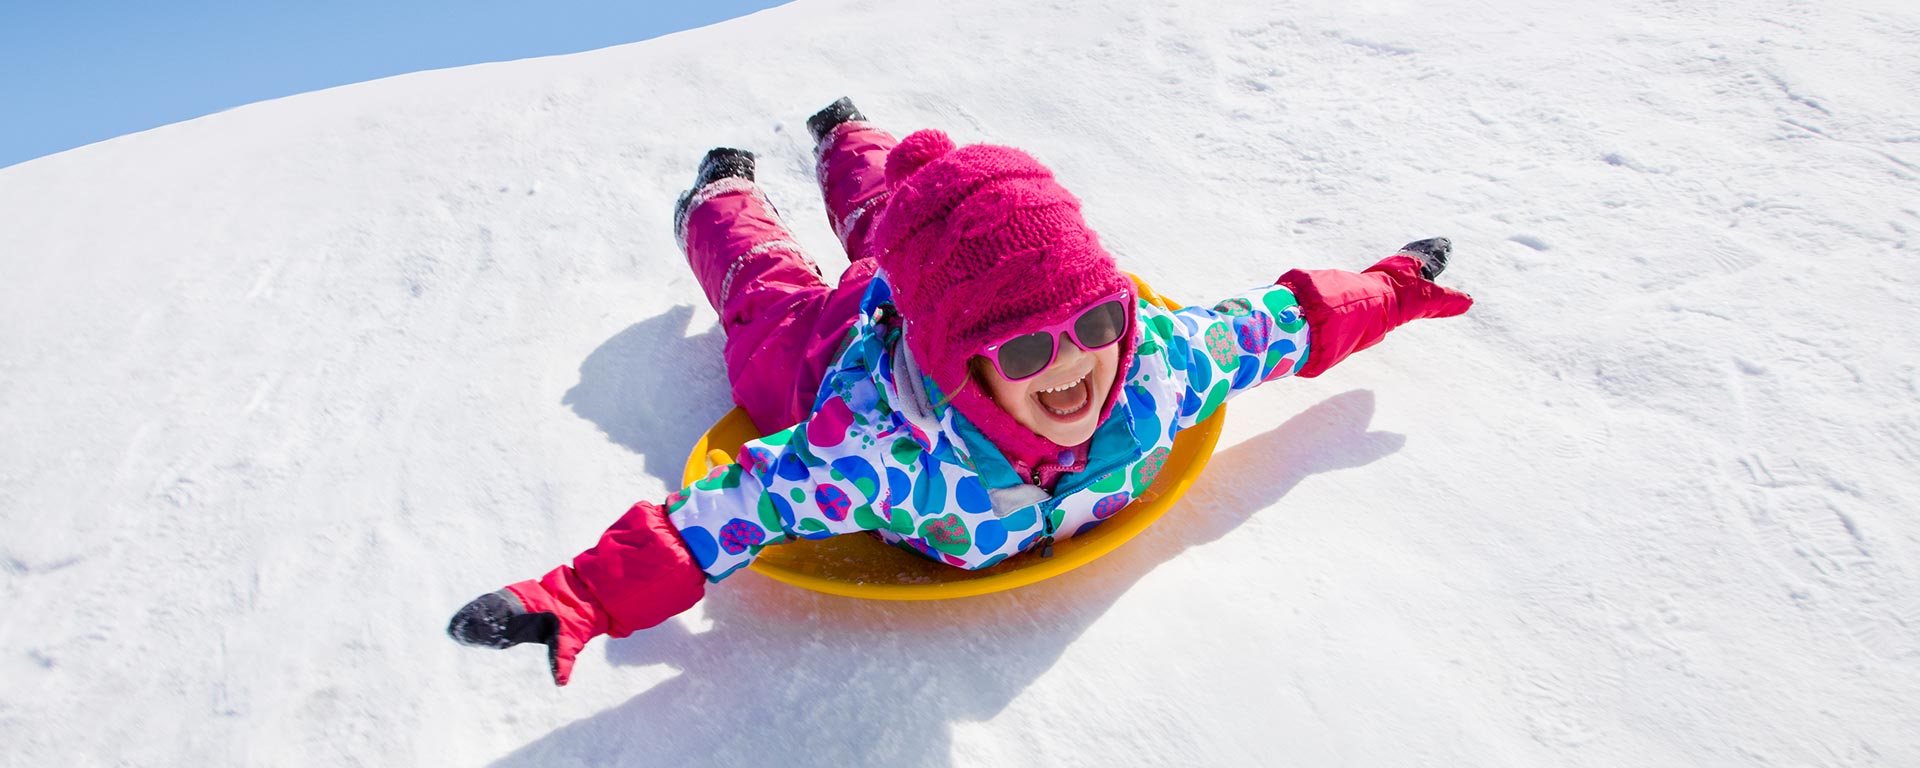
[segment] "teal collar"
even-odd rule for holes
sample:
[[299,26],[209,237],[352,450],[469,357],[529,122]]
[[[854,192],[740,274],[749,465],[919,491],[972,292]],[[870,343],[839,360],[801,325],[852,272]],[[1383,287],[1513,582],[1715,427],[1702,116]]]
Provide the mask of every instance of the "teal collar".
[[984,485],[989,488],[1005,488],[1025,484],[1025,480],[1016,473],[1000,449],[996,446],[974,425],[955,409],[952,415],[952,422],[955,430],[962,439],[975,470]]

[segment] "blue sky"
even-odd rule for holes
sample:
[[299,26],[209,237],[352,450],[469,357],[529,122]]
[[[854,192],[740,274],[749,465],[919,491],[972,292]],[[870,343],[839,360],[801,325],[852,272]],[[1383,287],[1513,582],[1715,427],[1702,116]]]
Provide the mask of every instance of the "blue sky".
[[161,0],[145,2],[73,0],[0,0],[0,168],[75,147],[258,101],[414,71],[582,51],[651,38],[784,4],[787,0],[559,0],[506,2],[502,0],[336,0],[332,2]]

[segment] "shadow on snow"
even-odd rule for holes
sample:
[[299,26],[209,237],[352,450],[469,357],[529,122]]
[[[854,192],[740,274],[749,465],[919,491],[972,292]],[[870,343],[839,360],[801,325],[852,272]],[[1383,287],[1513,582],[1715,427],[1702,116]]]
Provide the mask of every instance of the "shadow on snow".
[[665,487],[679,490],[686,449],[733,405],[722,359],[723,335],[718,325],[698,336],[686,336],[694,308],[682,305],[632,325],[604,342],[581,363],[579,383],[565,393],[561,402],[598,427],[612,441],[643,457],[646,472],[660,479]]

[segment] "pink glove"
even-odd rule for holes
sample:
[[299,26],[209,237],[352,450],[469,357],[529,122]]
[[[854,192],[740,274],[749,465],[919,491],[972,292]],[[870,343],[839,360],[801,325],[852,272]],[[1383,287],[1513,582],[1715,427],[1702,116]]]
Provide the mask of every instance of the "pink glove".
[[654,626],[690,607],[704,595],[705,578],[661,506],[645,502],[637,504],[605,532],[598,543],[575,558],[571,566],[560,566],[537,580],[522,581],[470,601],[452,619],[447,632],[464,644],[504,649],[525,642],[540,642],[548,646],[550,671],[556,685],[567,685],[577,655],[589,640],[604,633],[617,638]]
[[1415,319],[1451,317],[1464,313],[1473,305],[1472,297],[1430,282],[1445,266],[1451,243],[1442,237],[1408,244],[1402,250],[1360,273],[1338,270],[1291,270],[1276,281],[1290,289],[1301,304],[1310,332],[1307,364],[1297,375],[1313,378],[1355,353],[1378,343],[1387,332]]

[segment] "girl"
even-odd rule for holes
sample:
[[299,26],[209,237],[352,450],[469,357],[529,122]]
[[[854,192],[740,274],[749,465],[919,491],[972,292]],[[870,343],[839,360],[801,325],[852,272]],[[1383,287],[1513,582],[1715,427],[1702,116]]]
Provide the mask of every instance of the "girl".
[[680,613],[771,544],[864,531],[958,568],[984,568],[1089,529],[1115,513],[1151,484],[1179,431],[1207,419],[1225,399],[1265,381],[1290,375],[1316,376],[1411,319],[1460,315],[1473,300],[1430,282],[1444,268],[1451,245],[1440,238],[1415,242],[1363,272],[1297,270],[1211,307],[1170,312],[1144,300],[1084,222],[1079,204],[1036,159],[1014,148],[986,145],[957,146],[941,131],[923,130],[897,142],[842,99],[809,119],[829,221],[852,261],[836,286],[827,287],[754,182],[753,154],[726,148],[711,150],[676,210],[676,235],[726,332],[725,354],[733,395],[767,437],[747,443],[730,464],[664,501],[637,503],[571,564],[473,600],[455,615],[448,632],[462,643],[500,648],[531,641],[547,645],[553,681],[564,686],[582,645],[599,634],[622,637]]

